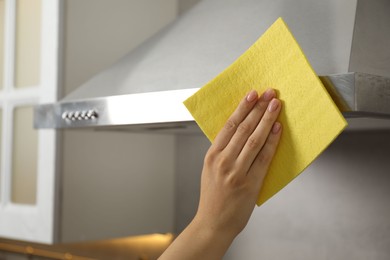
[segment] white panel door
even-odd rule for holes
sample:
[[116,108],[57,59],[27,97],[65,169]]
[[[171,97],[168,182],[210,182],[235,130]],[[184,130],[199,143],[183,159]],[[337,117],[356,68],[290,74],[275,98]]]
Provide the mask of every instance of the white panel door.
[[33,107],[40,103],[56,102],[57,98],[58,80],[60,16],[60,0],[0,0],[0,70],[0,161],[0,237],[37,242],[53,243],[55,235],[55,184],[56,144],[57,137],[55,130],[37,130],[33,128]]

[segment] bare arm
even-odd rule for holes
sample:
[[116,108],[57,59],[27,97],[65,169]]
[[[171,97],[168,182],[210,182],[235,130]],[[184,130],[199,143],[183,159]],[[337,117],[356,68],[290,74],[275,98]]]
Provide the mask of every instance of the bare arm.
[[245,227],[252,213],[264,179],[279,142],[281,131],[281,125],[276,121],[281,108],[281,103],[276,97],[275,90],[269,89],[259,97],[256,91],[251,91],[241,102],[224,127],[220,132],[206,154],[202,174],[200,200],[198,210],[193,220],[160,257],[159,260],[194,259],[221,259],[235,238]]

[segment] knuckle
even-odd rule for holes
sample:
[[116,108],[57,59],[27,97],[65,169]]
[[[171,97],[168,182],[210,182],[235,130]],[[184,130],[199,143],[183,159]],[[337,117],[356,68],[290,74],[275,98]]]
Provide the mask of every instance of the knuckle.
[[215,159],[215,153],[211,150],[209,150],[206,154],[204,160],[205,164],[209,165],[212,164]]
[[216,167],[223,173],[227,173],[230,169],[230,159],[226,156],[225,155],[221,155],[216,162]]
[[253,137],[249,137],[247,143],[248,147],[252,149],[255,148],[259,148],[257,147],[261,146],[261,141],[257,138]]
[[243,122],[238,126],[237,131],[239,133],[245,135],[245,134],[249,134],[251,130],[251,128],[249,124],[244,122]]
[[226,179],[226,183],[229,187],[234,188],[238,188],[243,186],[244,184],[244,179],[239,177],[237,174],[230,174]]
[[264,152],[260,152],[257,157],[257,160],[262,164],[268,164],[271,160],[272,156],[269,154]]
[[272,125],[276,119],[272,116],[267,113],[262,119],[262,121],[268,125]]
[[222,152],[218,152],[213,150],[209,150],[206,154],[204,158],[204,166],[210,169],[211,169],[217,173],[222,175],[226,175],[230,173],[232,171],[234,164],[232,160],[229,156],[229,155]]
[[210,147],[206,154],[204,158],[204,163],[207,165],[213,165],[217,159],[218,158],[218,154],[219,154],[217,150],[212,147]]
[[234,120],[230,119],[229,118],[225,124],[224,128],[227,130],[231,130],[235,129],[236,125],[237,125]]
[[266,108],[262,102],[258,101],[255,105],[255,107],[254,108],[261,111],[264,111]]

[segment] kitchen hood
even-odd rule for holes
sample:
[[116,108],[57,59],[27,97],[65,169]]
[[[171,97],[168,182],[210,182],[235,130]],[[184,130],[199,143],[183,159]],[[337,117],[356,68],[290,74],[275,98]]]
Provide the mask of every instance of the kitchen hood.
[[34,123],[37,128],[102,128],[141,131],[145,130],[175,132],[190,132],[199,130],[192,117],[181,102],[221,72],[252,45],[278,17],[283,17],[315,70],[337,104],[352,126],[356,124],[357,128],[390,128],[390,0],[352,0],[348,1],[326,0],[262,0],[203,0],[193,8],[112,66],[95,76],[57,103],[40,105],[35,108]]

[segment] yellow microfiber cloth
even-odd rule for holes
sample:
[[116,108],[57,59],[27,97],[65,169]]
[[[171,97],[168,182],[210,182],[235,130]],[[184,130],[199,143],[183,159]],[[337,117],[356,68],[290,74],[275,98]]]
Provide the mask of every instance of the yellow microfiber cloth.
[[254,88],[260,95],[268,88],[274,88],[283,104],[282,110],[278,120],[283,124],[283,131],[278,148],[262,187],[257,203],[261,205],[284,187],[304,170],[340,133],[346,127],[347,123],[309,63],[307,59],[282,18],[278,18],[274,23],[255,43],[232,64],[219,75],[200,89],[193,95],[183,102],[207,137],[212,142],[227,120],[247,93]]

